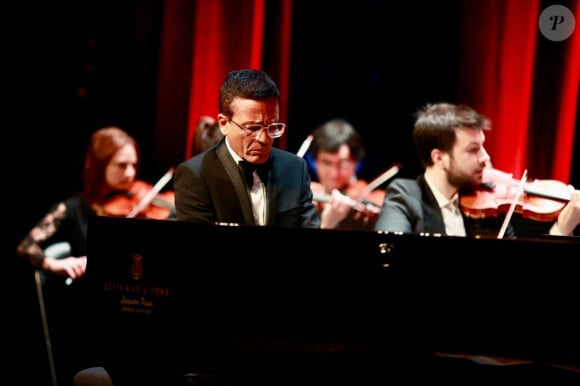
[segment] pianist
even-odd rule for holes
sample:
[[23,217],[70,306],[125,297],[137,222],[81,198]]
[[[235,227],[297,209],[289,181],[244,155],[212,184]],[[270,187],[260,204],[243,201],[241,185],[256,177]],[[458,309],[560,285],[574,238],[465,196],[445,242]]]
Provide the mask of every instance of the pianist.
[[273,80],[262,71],[250,70],[230,71],[221,87],[219,100],[220,112],[217,120],[224,137],[218,144],[177,166],[174,182],[176,213],[179,220],[203,223],[232,223],[254,225],[273,225],[295,227],[320,228],[320,221],[313,203],[309,172],[305,160],[292,153],[273,147],[274,141],[285,133],[285,124],[279,121],[279,90]]

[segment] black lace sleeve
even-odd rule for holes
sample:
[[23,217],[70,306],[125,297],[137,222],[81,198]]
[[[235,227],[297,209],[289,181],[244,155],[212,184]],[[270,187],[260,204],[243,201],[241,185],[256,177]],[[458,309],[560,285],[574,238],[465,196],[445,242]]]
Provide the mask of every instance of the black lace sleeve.
[[64,219],[66,216],[66,206],[64,202],[61,202],[57,204],[37,223],[17,246],[17,254],[24,258],[28,258],[33,266],[37,268],[41,268],[45,255],[43,251],[43,248],[46,243],[57,231],[62,224]]

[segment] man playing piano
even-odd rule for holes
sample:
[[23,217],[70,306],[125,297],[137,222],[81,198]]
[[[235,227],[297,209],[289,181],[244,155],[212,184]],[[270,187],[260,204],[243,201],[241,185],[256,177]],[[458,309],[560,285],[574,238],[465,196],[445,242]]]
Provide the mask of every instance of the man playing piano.
[[309,172],[305,160],[295,154],[273,147],[275,139],[283,136],[286,125],[279,121],[279,91],[276,84],[266,73],[256,70],[245,69],[229,73],[220,89],[218,123],[224,137],[218,144],[182,163],[176,169],[174,183],[176,212],[178,220],[206,223],[231,223],[253,225],[272,225],[294,227],[320,228],[320,221],[313,203]]

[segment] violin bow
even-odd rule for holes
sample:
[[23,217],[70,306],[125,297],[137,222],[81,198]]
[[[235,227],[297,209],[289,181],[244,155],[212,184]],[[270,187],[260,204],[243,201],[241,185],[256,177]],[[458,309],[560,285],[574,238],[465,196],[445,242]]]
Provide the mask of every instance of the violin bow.
[[129,218],[133,218],[143,210],[157,195],[163,188],[171,179],[173,175],[175,169],[172,167],[162,176],[148,193],[144,195],[140,201],[126,217]]
[[527,168],[523,174],[518,186],[518,190],[511,203],[505,218],[503,222],[500,230],[497,236],[497,239],[502,239],[504,236],[508,225],[515,210],[518,201],[520,197],[524,191],[525,184],[527,180]]
[[311,143],[313,139],[313,135],[308,135],[306,139],[304,140],[296,154],[297,155],[302,158],[305,154],[309,148]]
[[372,191],[376,189],[386,181],[392,178],[398,173],[400,169],[400,165],[394,165],[373,180],[365,187],[363,195]]

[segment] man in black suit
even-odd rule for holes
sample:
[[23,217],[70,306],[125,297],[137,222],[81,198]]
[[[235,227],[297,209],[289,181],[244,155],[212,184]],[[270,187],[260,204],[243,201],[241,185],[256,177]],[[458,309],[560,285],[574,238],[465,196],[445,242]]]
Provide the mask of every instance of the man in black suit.
[[178,220],[215,224],[230,223],[253,225],[270,225],[294,227],[320,228],[320,221],[312,202],[313,196],[310,186],[310,177],[306,162],[295,154],[273,147],[275,139],[283,135],[286,124],[279,122],[279,102],[280,94],[276,83],[263,71],[248,69],[229,72],[220,89],[218,123],[224,138],[218,143],[207,150],[180,164],[176,169],[174,181],[176,216]]
[[[415,179],[395,179],[388,185],[380,214],[375,224],[375,230],[394,232],[438,234],[456,236],[498,236],[515,237],[520,233],[511,221],[504,222],[506,214],[495,216],[468,216],[459,208],[460,194],[481,186],[488,175],[499,172],[491,167],[490,157],[484,148],[485,132],[491,129],[491,120],[468,106],[445,103],[427,105],[417,112],[413,135],[419,159],[426,170]],[[574,235],[574,230],[580,222],[580,190],[570,192],[570,201],[559,214],[558,219],[547,232],[551,235]]]

